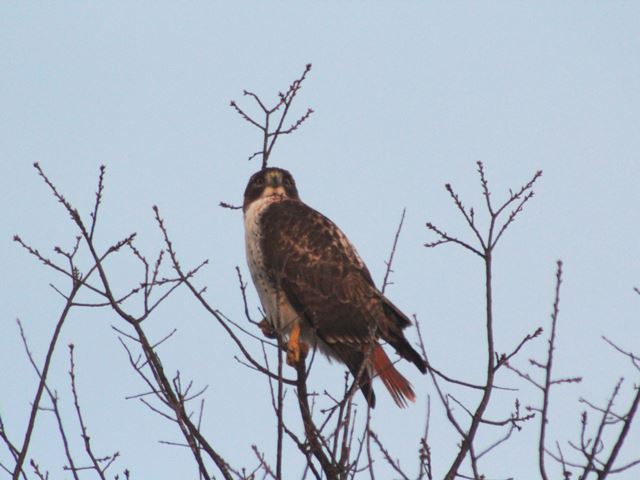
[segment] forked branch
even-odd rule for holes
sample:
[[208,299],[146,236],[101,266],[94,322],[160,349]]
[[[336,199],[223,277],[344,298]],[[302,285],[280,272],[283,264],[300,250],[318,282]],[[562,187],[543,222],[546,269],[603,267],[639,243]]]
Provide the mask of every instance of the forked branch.
[[[297,130],[310,116],[314,110],[310,108],[289,126],[285,128],[284,123],[292,103],[311,69],[312,65],[307,63],[301,76],[290,84],[285,93],[278,92],[278,101],[272,107],[267,107],[265,102],[256,94],[250,91],[244,90],[243,94],[253,99],[260,109],[263,116],[263,120],[258,120],[248,113],[238,105],[236,101],[231,101],[230,106],[246,121],[261,131],[262,135],[262,148],[250,156],[249,161],[258,156],[262,158],[262,169],[266,168],[275,143],[280,136],[290,134]],[[280,113],[279,119],[272,117],[278,112]]]

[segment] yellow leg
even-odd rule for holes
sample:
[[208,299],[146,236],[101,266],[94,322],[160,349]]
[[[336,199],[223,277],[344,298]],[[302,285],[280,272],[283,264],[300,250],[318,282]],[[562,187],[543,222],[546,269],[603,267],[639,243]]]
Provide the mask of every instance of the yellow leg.
[[287,345],[287,363],[292,366],[298,363],[301,359],[305,357],[308,351],[308,346],[300,341],[300,325],[295,321],[292,327]]
[[298,363],[300,358],[300,344],[299,340],[300,330],[300,325],[295,321],[291,329],[290,335],[287,346],[287,363],[292,366]]

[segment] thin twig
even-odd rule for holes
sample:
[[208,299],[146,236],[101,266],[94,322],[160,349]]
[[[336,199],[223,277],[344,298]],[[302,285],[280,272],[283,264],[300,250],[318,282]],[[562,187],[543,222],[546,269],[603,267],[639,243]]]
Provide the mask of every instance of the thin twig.
[[395,254],[399,237],[403,224],[406,212],[406,206],[402,212],[401,218],[399,223],[395,234],[393,243],[389,258],[385,263],[386,265],[386,269],[384,277],[382,284],[381,292],[384,294],[387,286],[391,284],[388,279],[391,272],[393,271],[392,268],[393,261]]
[[[301,116],[287,128],[283,128],[284,122],[294,99],[311,69],[311,64],[307,64],[301,76],[292,82],[285,93],[278,93],[279,101],[272,107],[267,107],[261,98],[256,94],[250,91],[244,90],[243,92],[244,96],[251,97],[258,105],[264,116],[262,123],[251,116],[238,106],[237,102],[231,101],[230,106],[246,121],[261,131],[262,135],[262,149],[250,155],[248,159],[251,160],[259,156],[262,158],[262,169],[266,168],[274,146],[278,138],[282,135],[287,135],[292,133],[298,129],[311,115],[314,111],[310,108]],[[280,111],[280,118],[275,121],[276,126],[274,130],[271,130],[272,122],[272,116],[278,111]],[[220,206],[233,209],[238,208],[221,201]]]
[[[60,433],[66,457],[75,480],[79,480],[77,473],[75,471],[75,466],[73,458],[70,451],[68,439],[62,422],[62,419],[58,405],[58,400],[57,393],[52,392],[45,381],[44,386],[49,396],[52,406],[52,410],[56,418],[59,433]],[[21,322],[18,318],[17,322],[20,331],[20,335],[25,351],[30,363],[36,372],[38,378],[42,378],[42,374],[37,365],[29,348],[25,332]],[[11,447],[10,443],[7,444]]]
[[56,325],[50,341],[38,384],[37,390],[33,401],[28,423],[24,438],[16,464],[13,472],[12,479],[17,480],[21,474],[35,425],[37,413],[39,409],[41,400],[52,359],[62,327],[71,308],[72,302],[79,290],[81,285],[79,282],[74,282],[68,297],[69,299],[65,305]]
[[545,464],[545,439],[548,420],[548,412],[550,395],[553,358],[555,348],[556,330],[558,316],[559,312],[560,292],[560,288],[562,281],[562,261],[558,260],[557,263],[555,292],[553,308],[551,316],[552,325],[548,345],[547,359],[545,365],[545,381],[543,387],[543,403],[541,411],[540,431],[538,445],[538,457],[540,474],[543,480],[548,480],[548,477]]
[[70,364],[69,373],[71,384],[71,388],[74,401],[74,405],[81,431],[81,436],[84,443],[85,451],[92,463],[94,469],[96,473],[102,480],[106,480],[104,473],[101,467],[100,467],[91,447],[90,440],[84,420],[81,412],[79,398],[76,385],[75,377],[74,344],[68,344]]

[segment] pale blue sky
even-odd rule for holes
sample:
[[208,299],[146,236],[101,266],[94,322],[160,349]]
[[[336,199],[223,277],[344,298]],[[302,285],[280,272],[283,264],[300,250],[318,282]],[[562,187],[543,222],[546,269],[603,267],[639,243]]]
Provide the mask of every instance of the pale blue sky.
[[[0,281],[0,411],[17,439],[21,436],[36,380],[21,350],[15,319],[20,317],[40,360],[62,303],[48,283],[64,286],[62,280],[22,252],[10,239],[15,233],[48,254],[54,245],[68,246],[75,234],[64,211],[56,204],[30,165],[37,160],[84,215],[91,209],[99,164],[107,165],[105,201],[98,233],[102,246],[136,230],[140,248],[152,255],[162,245],[150,208],[158,204],[185,266],[209,257],[211,263],[199,276],[211,303],[236,320],[243,321],[234,265],[246,270],[241,214],[217,207],[219,200],[239,204],[246,181],[259,165],[245,160],[259,145],[259,135],[227,106],[247,88],[267,97],[282,89],[311,61],[314,65],[297,102],[297,114],[310,105],[316,112],[300,131],[277,145],[271,163],[292,170],[303,199],[333,219],[349,236],[379,282],[402,208],[408,208],[388,295],[406,312],[421,318],[432,362],[451,373],[478,382],[483,371],[481,263],[467,253],[450,245],[427,251],[421,244],[433,239],[423,225],[430,220],[452,233],[468,234],[442,186],[450,181],[468,204],[483,205],[474,162],[483,160],[497,200],[543,169],[534,200],[505,236],[496,256],[495,286],[498,351],[507,351],[536,326],[548,324],[556,258],[566,262],[557,361],[559,374],[586,376],[584,384],[559,390],[552,416],[551,439],[576,439],[580,395],[602,404],[619,376],[638,382],[627,362],[602,343],[601,334],[640,352],[640,298],[631,288],[640,284],[639,209],[640,199],[640,5],[630,2],[348,2],[246,2],[236,6],[215,2],[58,3],[4,2],[0,7],[0,187],[3,197],[0,260],[6,273]],[[66,325],[61,346],[75,342],[81,393],[95,447],[103,454],[120,450],[119,466],[131,468],[134,478],[186,478],[196,473],[185,452],[156,442],[177,439],[177,431],[137,403],[123,398],[144,388],[131,371],[110,325],[119,323],[109,311],[78,311]],[[216,324],[184,292],[176,294],[148,323],[149,332],[159,337],[176,326],[180,332],[163,350],[166,366],[209,386],[203,430],[235,467],[254,465],[251,443],[271,453],[275,436],[266,381],[233,361],[236,351]],[[424,400],[434,391],[430,381],[409,366],[402,369],[417,389],[419,404],[401,412],[379,386],[373,424],[404,464],[413,466],[425,417]],[[535,478],[534,425],[530,425],[482,467],[491,478]],[[434,399],[432,434],[436,472],[443,472],[457,441]],[[61,453],[51,448],[52,417],[43,414],[32,453],[60,479]],[[343,369],[322,362],[314,368],[313,386],[337,390]],[[66,351],[62,347],[56,356],[51,381],[68,403]],[[110,266],[123,291],[133,283],[131,268],[117,262]],[[508,374],[499,381],[519,386],[523,404],[535,398],[527,387]],[[295,478],[301,469],[295,452],[287,458],[287,478]],[[514,399],[508,394],[490,413],[499,415]],[[542,340],[525,352],[521,362],[545,348]],[[257,313],[257,295],[250,289],[251,308]],[[639,453],[630,443],[622,458]]]

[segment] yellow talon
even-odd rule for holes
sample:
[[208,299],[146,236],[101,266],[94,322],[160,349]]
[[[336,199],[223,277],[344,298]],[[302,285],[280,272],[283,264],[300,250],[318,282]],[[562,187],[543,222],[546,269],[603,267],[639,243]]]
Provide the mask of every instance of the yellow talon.
[[305,358],[308,351],[308,347],[305,343],[300,341],[300,327],[298,323],[294,323],[292,327],[287,345],[287,356],[286,360],[288,365],[293,366],[297,364],[300,360]]

